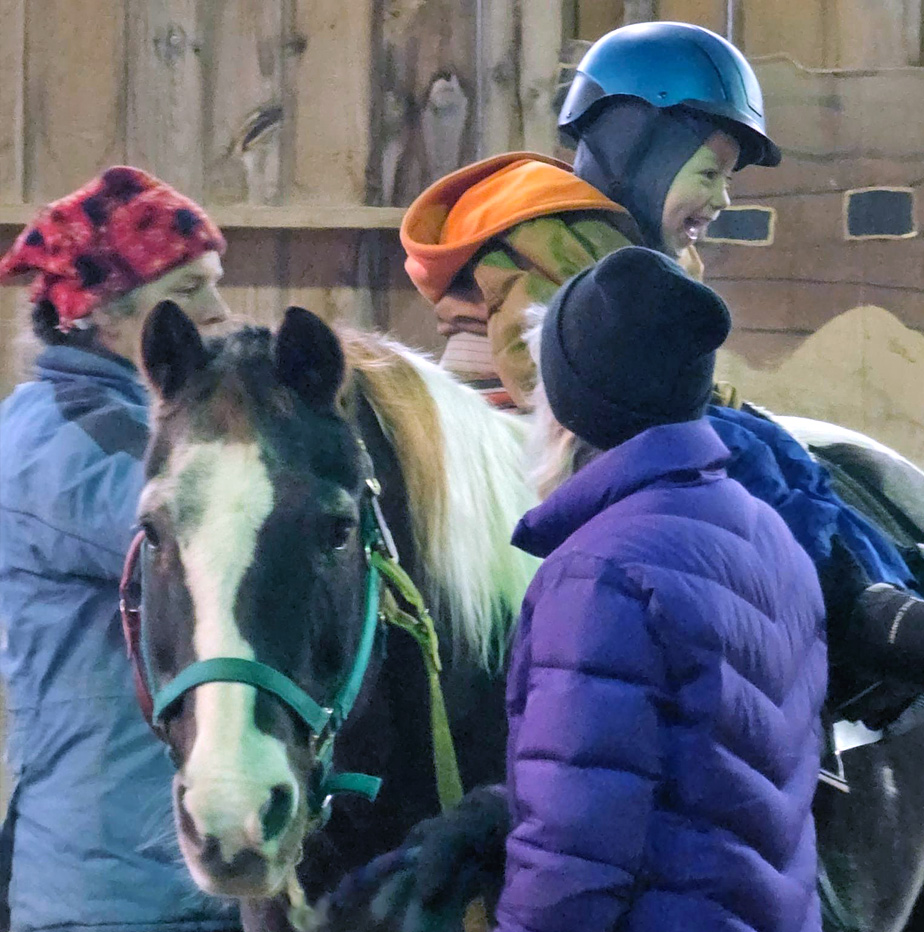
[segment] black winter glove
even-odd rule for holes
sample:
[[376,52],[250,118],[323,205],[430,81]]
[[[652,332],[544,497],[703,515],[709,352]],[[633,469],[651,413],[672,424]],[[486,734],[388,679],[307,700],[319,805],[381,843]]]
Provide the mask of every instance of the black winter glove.
[[506,797],[503,786],[479,788],[466,795],[454,809],[443,815],[421,822],[411,831],[402,847],[383,855],[347,876],[321,908],[322,921],[318,932],[460,932],[468,904],[479,896],[484,899],[488,912],[492,915],[503,884],[505,849],[504,845],[509,823]]
[[492,910],[502,888],[505,862],[505,840],[511,826],[506,792],[503,785],[477,788],[466,795],[455,808],[440,816],[419,823],[409,834],[406,845],[419,848],[416,873],[417,896],[429,908],[438,908],[448,899],[467,901],[477,896],[484,896]]

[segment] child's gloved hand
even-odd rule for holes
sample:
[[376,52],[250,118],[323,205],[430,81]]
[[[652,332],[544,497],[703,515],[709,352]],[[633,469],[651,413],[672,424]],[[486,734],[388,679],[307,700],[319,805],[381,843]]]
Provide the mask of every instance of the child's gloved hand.
[[325,908],[325,920],[319,932],[445,932],[460,932],[468,903],[481,896],[491,912],[502,888],[505,852],[504,841],[510,824],[504,787],[484,787],[471,792],[451,812],[422,822],[414,828],[401,848],[383,855],[346,877],[330,897]]

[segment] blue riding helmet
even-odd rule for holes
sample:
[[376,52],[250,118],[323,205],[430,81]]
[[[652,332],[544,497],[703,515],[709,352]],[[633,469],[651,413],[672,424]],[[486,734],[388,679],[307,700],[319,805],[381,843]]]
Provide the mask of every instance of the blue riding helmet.
[[639,98],[658,108],[666,108],[680,105],[716,118],[717,126],[730,134],[740,143],[741,153],[736,169],[752,164],[774,166],[782,160],[780,150],[766,135],[762,94],[756,75],[744,56],[729,42],[709,30],[691,24],[667,22],[633,24],[614,30],[597,41],[583,57],[560,113],[558,124],[561,130],[576,140],[580,137],[583,123],[601,101],[620,96]]

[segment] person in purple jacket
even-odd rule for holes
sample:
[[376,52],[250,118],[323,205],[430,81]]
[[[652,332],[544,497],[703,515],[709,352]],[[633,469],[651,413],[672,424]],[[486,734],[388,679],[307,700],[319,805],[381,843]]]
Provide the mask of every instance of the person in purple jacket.
[[545,559],[525,598],[508,678],[508,792],[511,809],[504,887],[497,908],[498,932],[751,932],[821,932],[815,834],[811,805],[817,779],[827,667],[823,604],[815,567],[777,514],[725,474],[728,451],[702,415],[711,393],[715,352],[731,325],[723,300],[659,252],[625,247],[571,280],[556,294],[542,328],[540,360],[545,389],[557,420],[604,452],[524,517],[513,536],[517,546]]

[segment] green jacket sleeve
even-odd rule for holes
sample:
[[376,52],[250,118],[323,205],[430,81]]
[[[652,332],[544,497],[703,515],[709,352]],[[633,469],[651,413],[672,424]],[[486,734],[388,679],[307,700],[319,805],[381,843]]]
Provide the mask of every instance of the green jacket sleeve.
[[627,216],[595,212],[552,215],[525,221],[492,240],[475,261],[474,277],[484,297],[488,312],[487,333],[498,376],[518,407],[528,410],[531,406],[529,398],[536,383],[536,370],[525,338],[531,324],[527,311],[534,304],[546,304],[565,281],[609,253],[638,241],[634,224]]

